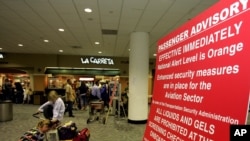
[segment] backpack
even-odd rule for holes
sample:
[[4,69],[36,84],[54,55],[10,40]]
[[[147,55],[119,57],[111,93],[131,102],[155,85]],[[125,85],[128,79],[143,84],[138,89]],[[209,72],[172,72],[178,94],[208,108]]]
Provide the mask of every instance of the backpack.
[[90,137],[90,132],[88,128],[84,128],[80,131],[79,131],[77,136],[73,138],[73,140],[71,141],[89,141]]
[[43,113],[45,118],[51,120],[53,116],[53,106],[52,105],[48,105],[43,108]]

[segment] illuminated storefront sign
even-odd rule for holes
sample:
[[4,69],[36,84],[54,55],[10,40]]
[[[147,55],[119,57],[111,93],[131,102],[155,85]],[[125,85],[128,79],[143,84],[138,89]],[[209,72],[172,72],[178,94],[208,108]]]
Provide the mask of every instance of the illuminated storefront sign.
[[90,58],[87,57],[85,58],[81,58],[81,63],[84,64],[96,64],[100,65],[98,64],[110,65],[114,65],[114,63],[113,59],[109,58],[105,58],[101,57],[103,58],[89,57]]
[[4,56],[1,52],[0,54],[0,59],[3,59],[4,57]]

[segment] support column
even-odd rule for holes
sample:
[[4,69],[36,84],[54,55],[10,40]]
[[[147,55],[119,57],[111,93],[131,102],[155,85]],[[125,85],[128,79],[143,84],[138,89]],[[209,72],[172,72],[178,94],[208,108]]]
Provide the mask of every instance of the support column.
[[130,46],[129,67],[129,95],[128,116],[128,121],[129,123],[142,124],[147,122],[148,114],[148,82],[149,60],[149,34],[145,32],[135,32],[131,34],[130,39]]

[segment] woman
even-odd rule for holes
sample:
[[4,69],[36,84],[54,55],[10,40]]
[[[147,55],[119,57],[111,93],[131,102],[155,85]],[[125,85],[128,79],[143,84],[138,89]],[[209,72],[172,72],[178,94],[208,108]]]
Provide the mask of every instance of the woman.
[[31,103],[30,102],[30,95],[32,95],[32,91],[29,81],[26,85],[24,93],[23,101],[23,105],[27,99],[27,104]]
[[57,122],[62,120],[64,115],[65,107],[63,100],[58,96],[57,92],[53,90],[54,91],[50,91],[48,97],[48,101],[39,107],[38,112],[43,112],[45,117],[45,118],[50,119],[51,119],[52,123]]

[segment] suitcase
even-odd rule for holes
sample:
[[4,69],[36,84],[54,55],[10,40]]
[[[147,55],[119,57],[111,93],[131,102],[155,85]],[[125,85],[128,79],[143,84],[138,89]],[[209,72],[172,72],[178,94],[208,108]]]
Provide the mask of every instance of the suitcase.
[[79,131],[76,137],[74,137],[72,141],[89,141],[90,137],[90,132],[88,128],[84,128],[80,131]]
[[66,123],[62,126],[60,126],[57,128],[60,141],[61,140],[66,140],[73,139],[76,135],[77,137],[77,132],[78,134],[76,124],[73,122],[71,121]]

